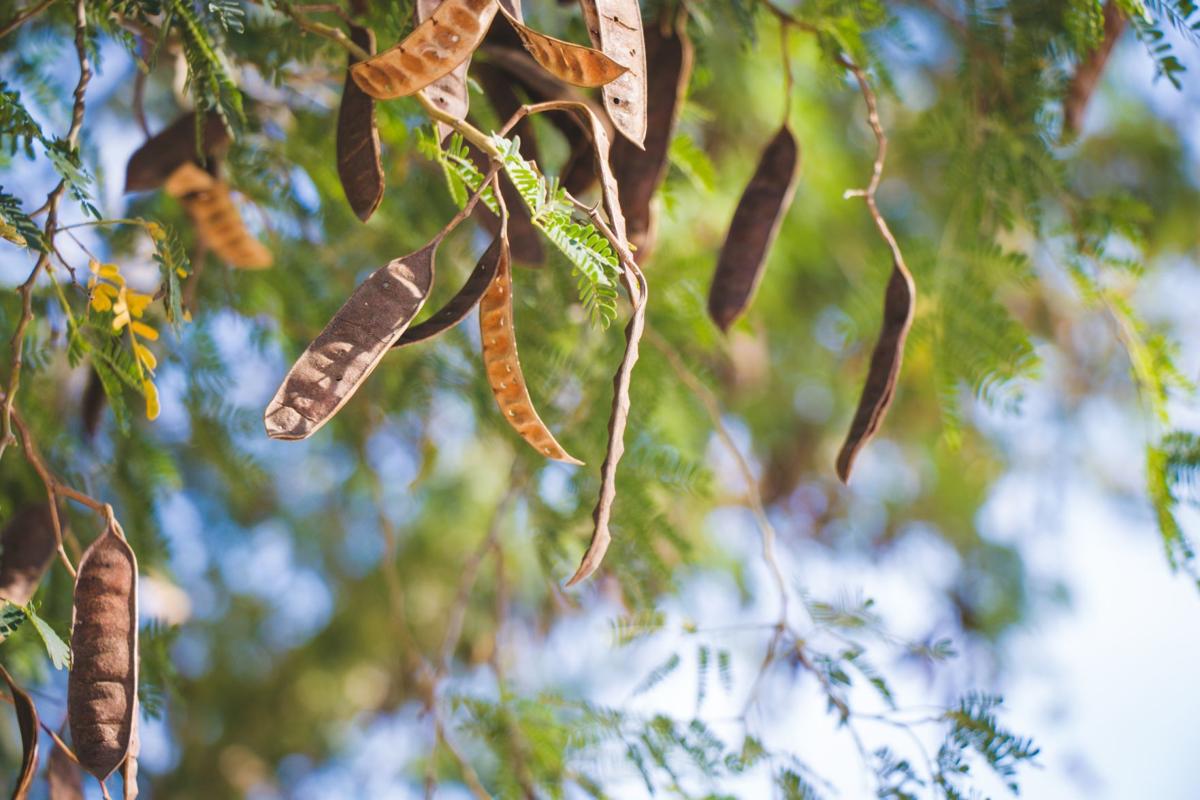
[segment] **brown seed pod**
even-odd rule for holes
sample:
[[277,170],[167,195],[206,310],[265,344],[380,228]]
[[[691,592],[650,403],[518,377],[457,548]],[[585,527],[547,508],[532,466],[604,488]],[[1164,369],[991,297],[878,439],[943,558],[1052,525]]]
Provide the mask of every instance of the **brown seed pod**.
[[640,147],[643,143],[647,130],[647,62],[639,0],[579,0],[592,43],[616,62],[626,67],[627,71],[602,87],[602,93],[606,110],[616,127],[627,139]]
[[165,183],[168,193],[181,199],[192,220],[199,238],[216,254],[237,269],[262,269],[271,266],[273,259],[271,252],[260,242],[250,235],[232,198],[228,184],[213,177],[193,164],[188,163],[179,167]]
[[129,751],[135,723],[138,674],[137,561],[116,520],[111,518],[105,531],[91,545],[80,560],[75,586],[71,643],[72,665],[68,680],[68,717],[73,746],[81,766],[102,782],[123,764]]
[[653,222],[651,201],[667,172],[669,148],[690,79],[693,59],[693,49],[683,24],[665,32],[660,25],[653,25],[646,31],[646,54],[649,80],[648,95],[649,122],[643,149],[639,149],[626,139],[615,140],[612,150],[612,168],[619,187],[622,206],[627,216],[630,240],[637,249],[640,262],[644,265],[647,253],[651,249]]
[[47,777],[49,788],[49,800],[84,800],[82,780],[82,774],[78,766],[64,750],[55,743],[48,760]]
[[87,383],[81,399],[81,419],[85,435],[88,440],[94,439],[100,427],[106,405],[106,397],[101,380],[97,371],[93,368],[89,372]]
[[915,286],[910,273],[901,261],[893,258],[893,266],[885,295],[882,327],[871,358],[867,379],[849,432],[837,458],[837,474],[844,483],[848,480],[856,456],[877,431],[892,401],[901,365],[906,337],[912,323],[915,307]]
[[43,503],[24,507],[12,517],[0,535],[0,598],[17,605],[26,605],[32,598],[42,577],[53,559],[57,545],[49,503]]
[[793,135],[785,123],[763,152],[754,175],[741,196],[720,254],[710,290],[708,304],[709,315],[722,331],[726,331],[746,310],[760,281],[766,259],[795,191],[799,167],[799,148]]
[[5,668],[0,665],[0,675],[7,683],[16,713],[23,747],[22,765],[13,793],[13,800],[23,800],[28,797],[38,767],[38,749],[39,721],[36,708],[30,696],[19,687]]
[[503,416],[518,434],[538,452],[548,458],[574,464],[584,463],[566,453],[534,409],[520,366],[513,322],[511,272],[506,240],[502,232],[502,252],[495,277],[480,301],[479,319],[482,344],[482,354],[488,381]]
[[[337,165],[339,178],[348,201],[355,214],[364,222],[369,219],[378,207],[383,197],[385,181],[381,160],[381,144],[376,119],[375,101],[358,87],[348,71],[339,108],[336,141]],[[350,25],[350,37],[353,42],[371,54],[375,52],[375,37],[371,30],[355,25]],[[350,56],[350,67],[356,60]]]
[[[445,113],[460,121],[466,118],[469,108],[469,97],[467,79],[471,58],[470,54],[446,75],[434,81],[420,93]],[[432,16],[444,0],[416,0],[416,15],[418,23],[422,22]],[[438,121],[439,140],[444,140],[453,130],[452,126]]]
[[405,330],[393,347],[402,347],[432,338],[455,326],[465,318],[480,300],[496,275],[502,260],[506,261],[508,257],[506,240],[499,234],[481,257],[464,284],[452,299],[426,320]]
[[377,56],[354,65],[351,69],[352,78],[366,93],[377,99],[390,99],[413,94],[450,73],[456,67],[466,61],[482,40],[499,7],[495,0],[446,0],[402,41]]
[[[199,159],[196,136],[195,112],[191,112],[182,116],[170,126],[144,143],[133,155],[127,165],[125,192],[142,191],[158,188],[182,163],[197,163]],[[209,112],[204,119],[202,150],[206,158],[211,159],[224,152],[230,141],[229,134],[222,119],[214,112]]]
[[501,11],[520,37],[525,47],[538,63],[550,73],[566,82],[577,86],[592,87],[602,86],[613,81],[628,69],[614,61],[602,52],[591,48],[558,39],[536,31],[520,22],[506,9],[501,6]]

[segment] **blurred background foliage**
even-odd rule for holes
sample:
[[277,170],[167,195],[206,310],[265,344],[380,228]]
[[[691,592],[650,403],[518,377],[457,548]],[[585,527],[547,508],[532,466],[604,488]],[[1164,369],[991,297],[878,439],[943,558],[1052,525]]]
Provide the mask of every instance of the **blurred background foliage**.
[[[750,314],[723,337],[705,315],[707,285],[736,200],[786,109],[778,17],[754,0],[683,4],[697,58],[659,203],[658,241],[644,267],[650,284],[649,334],[633,380],[628,452],[619,472],[613,543],[602,572],[578,590],[562,590],[588,538],[621,329],[590,324],[562,259],[516,273],[516,327],[533,398],[579,468],[541,461],[501,420],[484,377],[472,320],[429,344],[393,352],[333,422],[307,442],[269,442],[259,419],[285,370],[369,271],[424,244],[456,210],[439,167],[417,152],[422,109],[407,98],[378,105],[388,192],[369,224],[353,215],[338,185],[332,137],[347,56],[336,44],[301,30],[284,11],[340,27],[338,15],[279,2],[107,0],[87,4],[93,78],[79,147],[88,192],[103,219],[147,217],[176,230],[192,256],[191,320],[156,343],[162,416],[150,423],[127,391],[133,424],[121,431],[110,410],[93,438],[80,415],[89,369],[65,358],[65,322],[49,282],[38,283],[18,404],[49,463],[72,485],[114,505],[143,569],[145,739],[141,788],[147,797],[409,797],[439,783],[447,796],[567,796],[824,797],[836,788],[785,720],[829,714],[831,736],[854,742],[866,790],[881,796],[955,796],[1005,783],[1034,747],[1005,731],[987,691],[1004,686],[1006,640],[1069,599],[1061,575],[1031,574],[1018,541],[989,536],[980,511],[1021,445],[1000,431],[1034,387],[1050,387],[1057,433],[1040,454],[1046,473],[1081,475],[1128,501],[1130,518],[1156,520],[1174,566],[1196,575],[1186,531],[1200,449],[1181,425],[1197,371],[1176,366],[1177,345],[1166,316],[1143,315],[1138,288],[1196,255],[1196,149],[1177,119],[1103,83],[1079,134],[1064,129],[1063,100],[1072,76],[1104,38],[1104,5],[1094,1],[779,3],[821,33],[792,32],[790,123],[802,147],[802,178]],[[241,194],[243,215],[276,257],[269,271],[233,271],[198,247],[182,206],[160,192],[121,195],[123,164],[143,138],[135,121],[136,58],[171,9],[176,15],[144,85],[144,113],[157,132],[194,104],[226,108],[237,137],[223,172]],[[832,57],[841,52],[869,70],[891,146],[878,198],[916,277],[919,304],[894,407],[847,488],[832,467],[865,375],[891,259],[861,202],[842,193],[866,184],[876,150],[857,85]],[[58,1],[0,40],[0,76],[49,138],[66,129],[76,77],[71,3]],[[1121,1],[1132,23],[1120,43],[1189,95],[1177,49],[1195,47],[1190,3]],[[154,291],[159,275],[144,228],[114,223],[58,235],[62,260],[85,278],[88,255],[116,263],[141,290]],[[1143,447],[1120,455],[1146,464],[1146,484],[1127,486],[1071,445],[1077,410],[1102,398]],[[65,682],[28,624],[0,645],[0,657],[34,694],[49,724],[61,720]],[[29,159],[10,126],[0,131],[0,185],[28,215],[58,179],[42,152]],[[761,559],[752,495],[724,436],[740,450],[778,538],[789,624],[778,628],[779,598]],[[450,296],[487,244],[484,232],[464,225],[442,247],[432,309]],[[929,557],[908,575],[908,608],[876,607],[861,576],[869,565],[909,565],[915,551]],[[45,497],[38,477],[13,447],[0,465],[0,516]],[[70,625],[70,577],[56,565],[37,594],[38,614],[65,637]],[[575,6],[525,0],[530,24],[578,42],[587,37]],[[409,3],[384,2],[366,15],[384,47],[411,28]],[[27,277],[35,255],[0,241],[2,277],[13,288]],[[556,174],[568,152],[555,127],[535,121],[545,171]],[[687,687],[654,712],[638,704],[685,671]],[[2,775],[17,763],[19,743],[7,722],[0,731]],[[831,569],[812,587],[790,568],[810,556]],[[17,293],[0,296],[0,328],[11,332],[21,312]],[[74,505],[70,528],[86,544],[101,528]],[[486,129],[497,121],[473,84],[474,119]],[[82,309],[87,294],[54,262],[71,302]],[[85,220],[80,202],[66,199],[61,224]],[[682,6],[643,2],[647,23]],[[188,35],[220,54],[205,62]],[[187,11],[202,33],[180,32]],[[856,718],[888,720],[864,733]],[[219,66],[233,83],[206,80]]]

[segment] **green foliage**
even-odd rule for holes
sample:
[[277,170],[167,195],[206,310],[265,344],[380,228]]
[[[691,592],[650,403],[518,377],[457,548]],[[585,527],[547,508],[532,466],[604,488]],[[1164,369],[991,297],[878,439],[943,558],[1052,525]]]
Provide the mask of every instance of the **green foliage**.
[[1011,792],[1019,792],[1015,778],[1018,767],[1034,760],[1040,751],[1029,738],[1016,735],[999,725],[995,711],[1003,702],[1001,698],[991,695],[972,693],[963,697],[956,708],[946,715],[952,726],[937,753],[938,772],[934,783],[950,798],[962,797],[962,790],[957,782],[970,774],[970,766],[966,758],[967,752],[973,752],[1003,779]]
[[54,668],[60,670],[69,669],[71,662],[71,652],[69,646],[60,638],[51,625],[36,614],[32,607],[26,607],[24,611],[43,643],[47,654]]

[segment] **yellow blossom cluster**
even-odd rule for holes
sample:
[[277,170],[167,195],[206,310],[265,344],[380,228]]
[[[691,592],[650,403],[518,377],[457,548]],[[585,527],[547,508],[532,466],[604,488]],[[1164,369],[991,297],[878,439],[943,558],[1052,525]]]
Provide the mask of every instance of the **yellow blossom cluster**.
[[93,259],[89,265],[91,273],[88,284],[90,295],[90,308],[98,312],[113,312],[112,327],[115,335],[120,335],[121,330],[126,330],[141,381],[141,385],[146,404],[147,419],[154,420],[159,415],[160,407],[158,390],[153,381],[154,370],[157,366],[157,359],[143,341],[154,341],[158,339],[158,331],[141,318],[153,300],[153,296],[129,288],[120,272],[119,267],[113,264],[102,264]]

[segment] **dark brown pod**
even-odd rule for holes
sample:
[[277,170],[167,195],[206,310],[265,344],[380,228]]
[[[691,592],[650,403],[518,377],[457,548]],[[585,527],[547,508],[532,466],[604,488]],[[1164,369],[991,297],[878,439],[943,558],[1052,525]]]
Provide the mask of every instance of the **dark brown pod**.
[[32,598],[42,577],[52,561],[57,547],[50,507],[47,503],[24,507],[12,517],[0,535],[0,598],[21,606],[26,605]]
[[[338,175],[349,204],[359,218],[365,222],[376,211],[383,197],[385,182],[381,161],[381,145],[376,119],[375,101],[359,87],[348,72],[346,77],[338,115],[336,145]],[[375,38],[372,30],[351,24],[350,35],[353,42],[371,54],[375,52]],[[355,58],[350,56],[350,65],[355,64]]]
[[[144,191],[160,187],[172,173],[184,162],[200,162],[197,146],[195,112],[189,112],[178,119],[170,126],[144,143],[133,155],[128,163],[125,182],[125,192]],[[203,129],[203,144],[202,151],[207,159],[217,156],[227,148],[230,140],[228,131],[219,115],[210,111],[205,117]]]
[[765,261],[793,196],[798,176],[799,151],[795,138],[785,124],[764,150],[755,173],[740,198],[719,257],[709,295],[708,308],[710,316],[722,331],[726,331],[747,309],[760,282]]
[[49,787],[49,800],[84,800],[82,780],[82,774],[79,767],[56,742],[51,751],[47,771],[47,779]]
[[883,319],[880,333],[872,355],[867,378],[850,430],[837,458],[837,474],[843,482],[848,480],[856,456],[877,431],[892,401],[901,365],[906,337],[912,323],[915,307],[915,287],[912,277],[903,263],[895,259],[885,295]]
[[407,329],[392,347],[401,347],[430,339],[453,327],[463,320],[478,303],[497,273],[502,259],[506,258],[506,241],[498,234],[494,241],[481,257],[464,284],[452,299],[426,320]]
[[0,665],[0,674],[4,679],[11,694],[17,717],[22,743],[22,764],[12,796],[14,800],[23,800],[28,797],[38,767],[38,733],[39,721],[36,708],[30,696],[18,686],[5,668]]
[[653,227],[651,200],[666,175],[670,145],[690,79],[693,60],[693,49],[684,26],[680,25],[677,30],[664,31],[659,25],[650,25],[645,34],[648,69],[648,122],[643,150],[624,137],[614,141],[612,151],[612,166],[619,188],[621,200],[627,219],[630,241],[639,251],[639,260],[644,266],[645,257],[651,246],[650,235]]
[[81,766],[102,782],[125,762],[130,747],[135,723],[138,675],[137,561],[119,525],[114,518],[87,550],[80,561],[75,585],[73,623],[71,641],[72,665],[68,680],[68,716],[73,746]]
[[88,379],[81,401],[81,419],[85,435],[88,440],[94,439],[100,427],[107,400],[99,374],[95,369],[90,369]]

